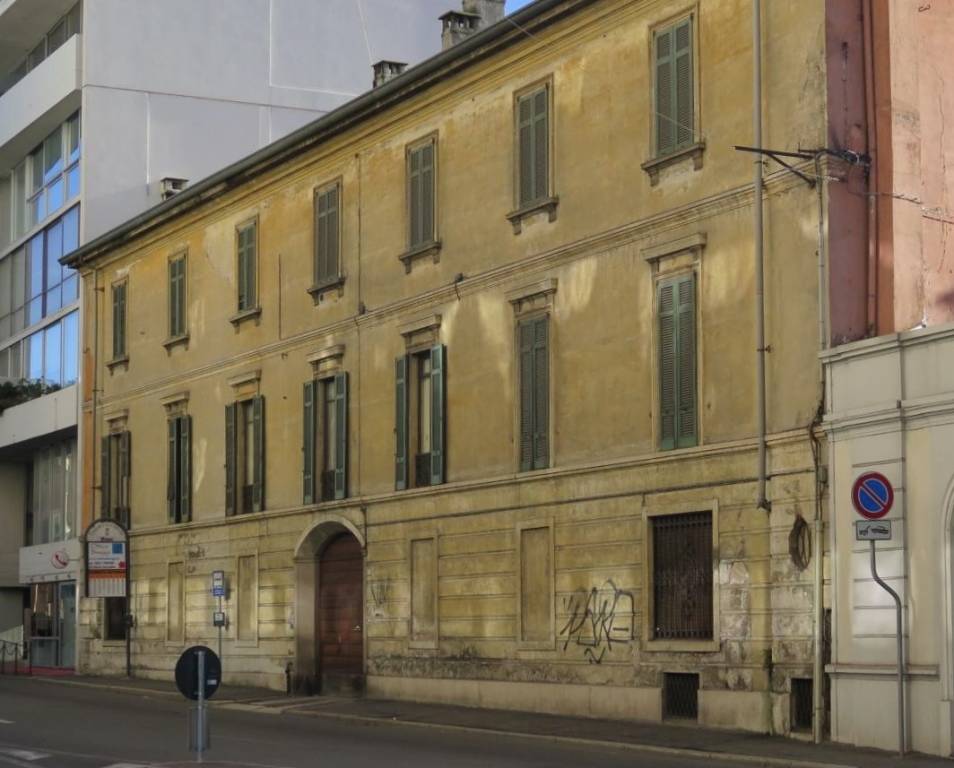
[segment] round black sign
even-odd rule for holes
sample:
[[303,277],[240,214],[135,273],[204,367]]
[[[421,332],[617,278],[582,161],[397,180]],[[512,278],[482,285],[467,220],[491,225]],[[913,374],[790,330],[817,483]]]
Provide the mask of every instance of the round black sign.
[[199,645],[190,648],[183,652],[176,665],[175,672],[175,679],[178,690],[187,698],[191,700],[197,700],[199,684],[198,665],[198,652],[204,651],[205,655],[204,664],[205,690],[204,695],[206,699],[212,698],[219,686],[221,679],[221,662],[216,653],[207,647]]

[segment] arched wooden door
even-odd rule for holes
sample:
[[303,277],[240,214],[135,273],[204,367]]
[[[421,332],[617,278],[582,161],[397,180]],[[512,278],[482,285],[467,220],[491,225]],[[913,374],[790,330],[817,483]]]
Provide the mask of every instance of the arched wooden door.
[[317,608],[319,630],[318,635],[322,693],[361,692],[364,686],[363,665],[363,627],[364,617],[363,594],[363,555],[359,542],[350,533],[343,533],[331,540],[320,555],[318,602]]

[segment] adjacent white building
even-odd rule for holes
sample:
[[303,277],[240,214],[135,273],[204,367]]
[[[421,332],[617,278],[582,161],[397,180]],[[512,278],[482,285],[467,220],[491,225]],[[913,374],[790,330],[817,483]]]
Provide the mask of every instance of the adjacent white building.
[[[441,16],[449,0],[14,0],[0,0],[0,388],[23,380],[40,381],[53,391],[2,411],[0,423],[0,640],[28,641],[35,666],[70,667],[75,663],[75,616],[81,552],[79,545],[77,422],[79,410],[79,304],[76,274],[59,265],[59,257],[189,184],[287,134],[372,87],[372,64],[382,60],[413,64],[441,49]],[[104,631],[122,634],[122,615],[112,616]],[[0,406],[19,391],[0,393]]]

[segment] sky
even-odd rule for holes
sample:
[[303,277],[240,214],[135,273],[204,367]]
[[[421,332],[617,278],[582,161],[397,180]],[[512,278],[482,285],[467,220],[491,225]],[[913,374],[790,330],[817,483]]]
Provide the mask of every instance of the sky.
[[506,0],[506,12],[509,14],[528,4],[531,0]]

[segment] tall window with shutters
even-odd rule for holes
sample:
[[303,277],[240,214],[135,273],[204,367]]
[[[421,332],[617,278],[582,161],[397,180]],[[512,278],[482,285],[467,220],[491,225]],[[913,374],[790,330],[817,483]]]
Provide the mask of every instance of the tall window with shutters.
[[341,186],[339,181],[317,189],[314,200],[315,234],[315,248],[314,281],[315,287],[327,286],[338,281],[341,277],[340,264],[340,208]]
[[127,321],[127,293],[128,281],[124,280],[112,286],[112,361],[121,360],[127,358],[127,343],[126,339]]
[[167,503],[168,519],[171,524],[183,523],[191,521],[191,415],[177,415],[167,421],[168,443],[167,466]]
[[348,472],[348,373],[342,372],[332,377],[309,381],[304,384],[303,405],[303,504],[312,504],[317,502],[345,499],[348,494],[347,476]]
[[660,281],[657,286],[659,398],[659,443],[662,450],[695,446],[698,442],[697,405],[696,287],[695,274],[685,274]]
[[264,397],[258,395],[226,406],[226,515],[231,515],[262,511],[264,507],[264,461],[265,457],[264,424]]
[[396,360],[396,424],[395,485],[398,490],[414,487],[442,484],[444,480],[446,456],[445,444],[446,402],[446,349],[444,345],[437,345],[427,350],[402,356]]
[[186,319],[186,289],[187,257],[184,252],[171,258],[168,263],[169,321],[168,333],[170,339],[176,339],[185,336],[187,332]]
[[436,212],[437,208],[436,179],[437,157],[437,139],[432,137],[423,142],[409,147],[407,151],[408,246],[408,250],[413,251],[434,244],[437,240]]
[[550,198],[550,112],[551,90],[549,84],[517,97],[516,104],[517,140],[517,208],[524,208]]
[[101,439],[101,517],[108,519],[117,520],[128,528],[131,522],[130,507],[131,443],[130,431],[124,430],[108,434]]
[[237,229],[237,308],[239,312],[247,312],[258,308],[258,296],[257,281],[258,265],[257,261],[258,241],[258,223],[256,218],[240,225]]
[[549,416],[549,315],[544,315],[520,321],[518,328],[519,360],[519,425],[520,443],[519,462],[521,471],[549,468],[550,460]]
[[694,79],[693,60],[693,16],[654,31],[654,78],[655,82],[654,123],[656,155],[661,157],[692,145],[695,141]]

